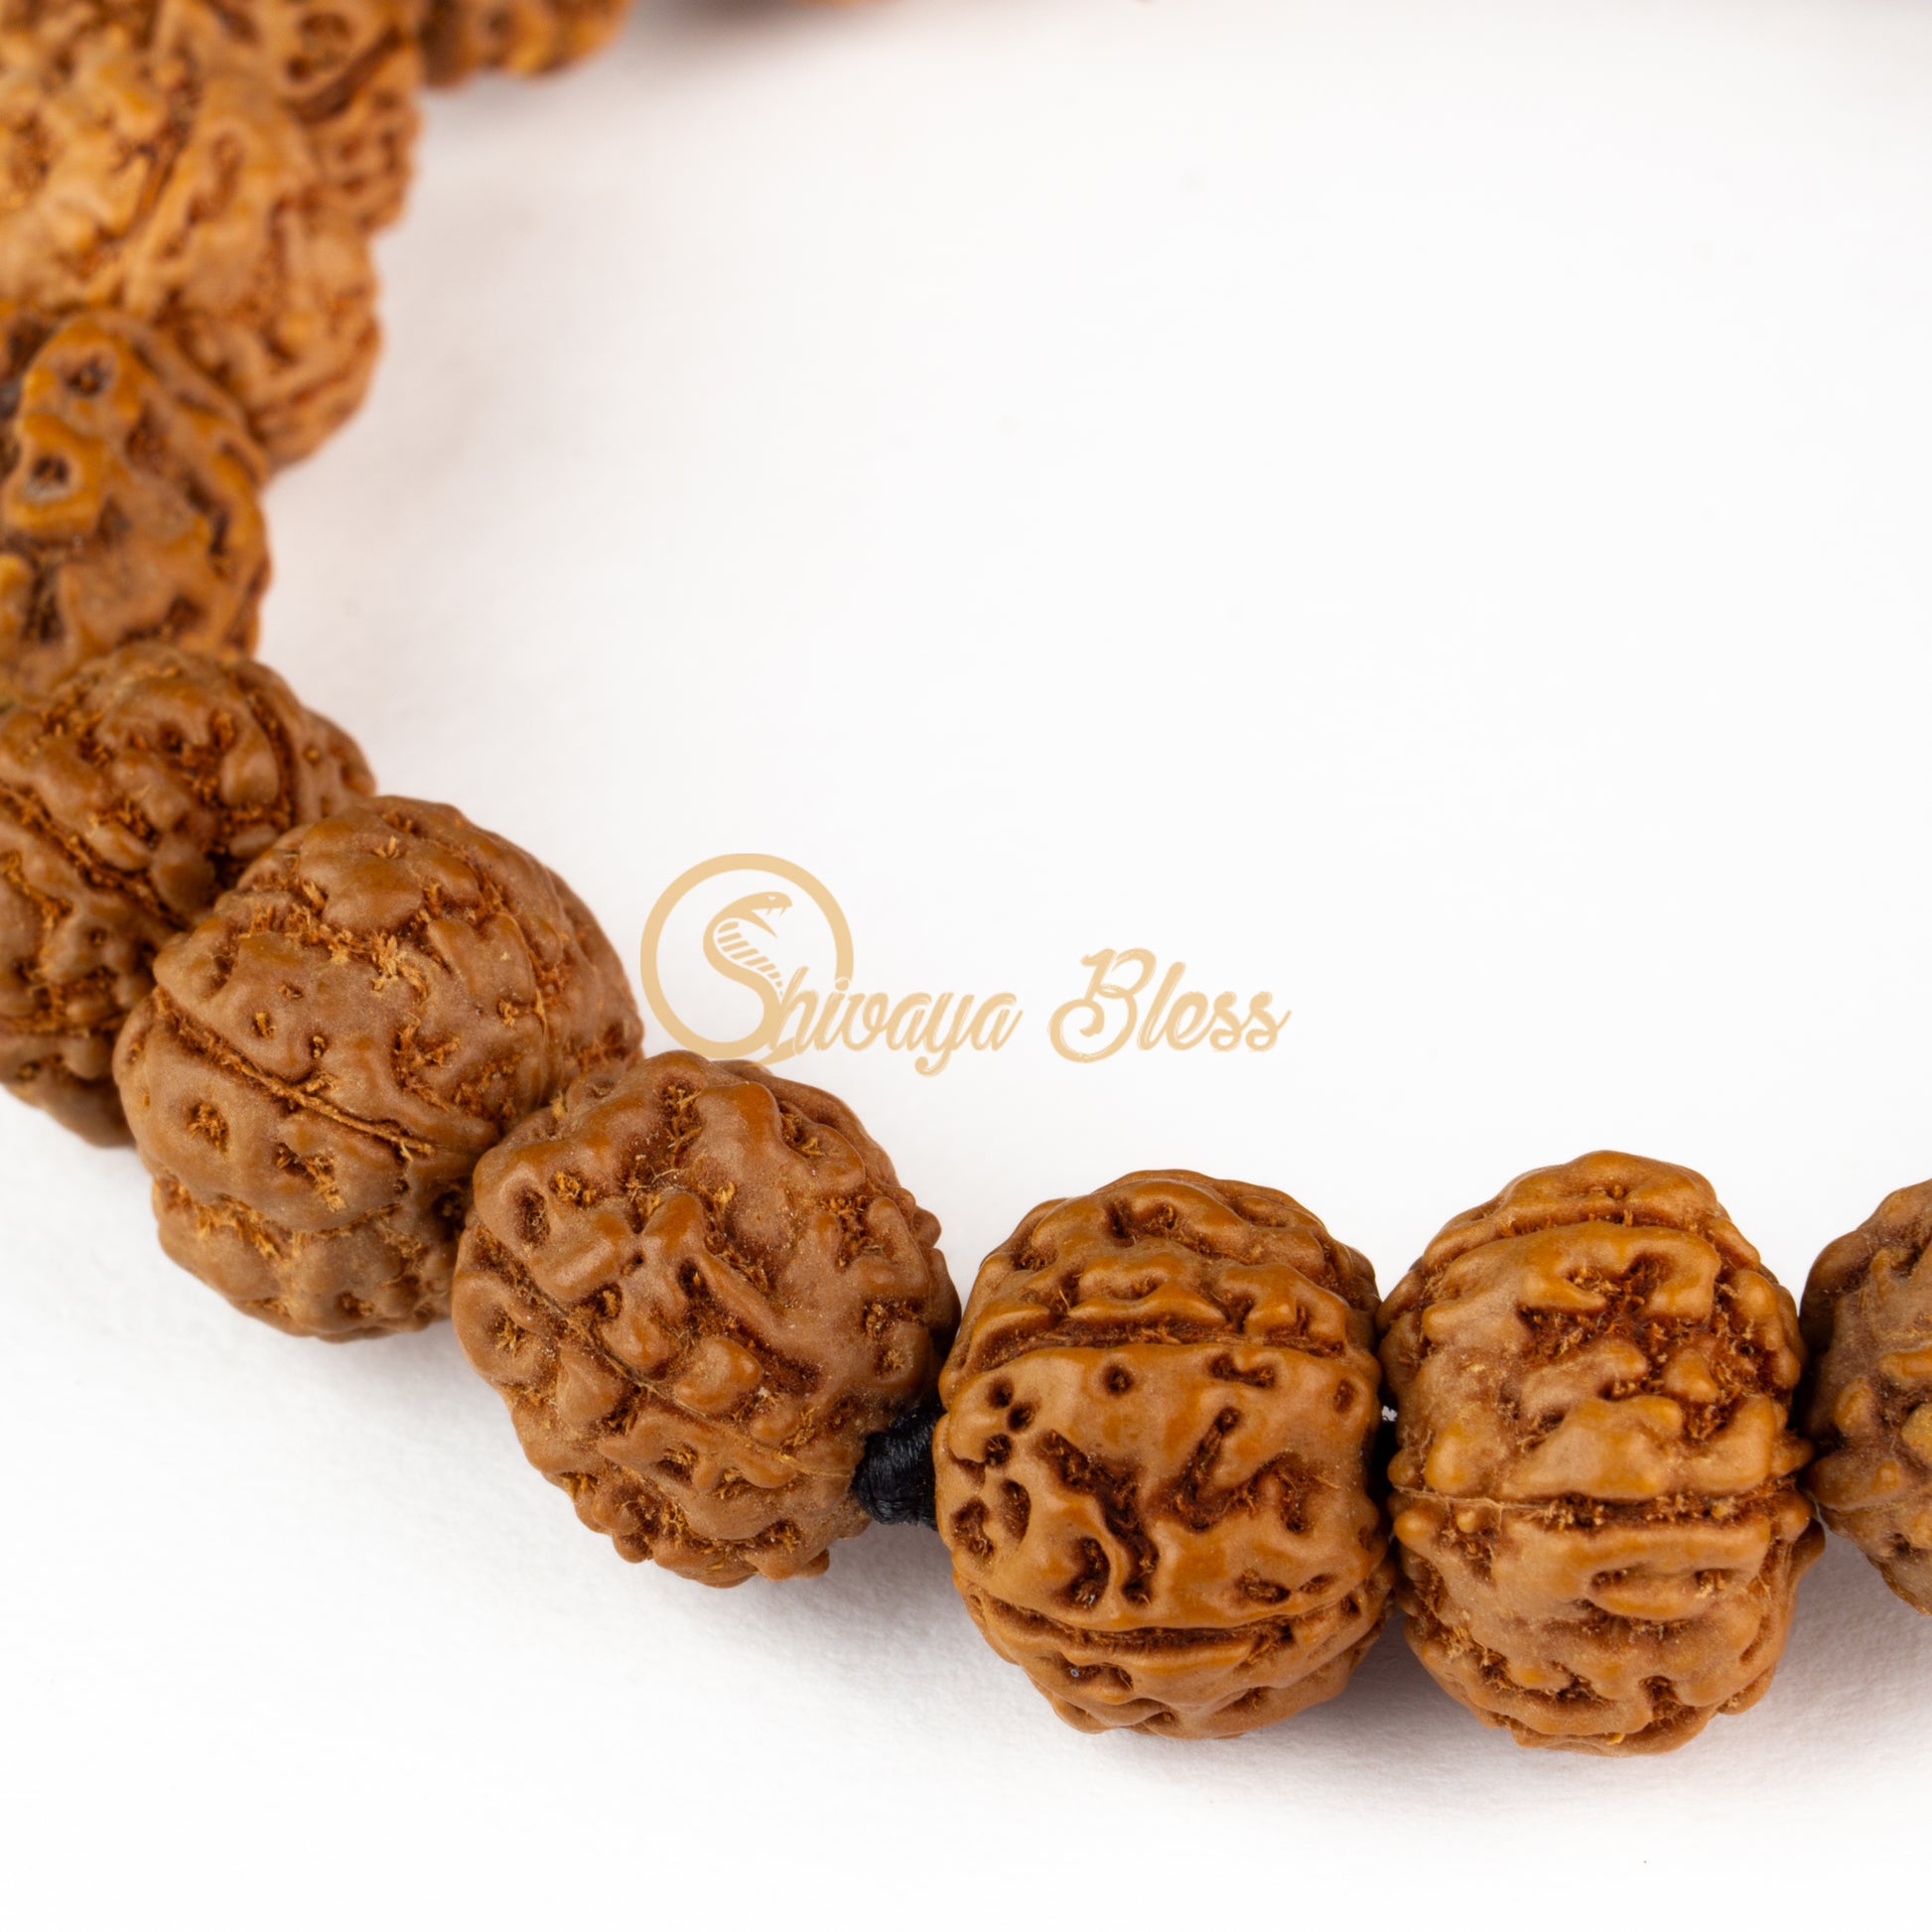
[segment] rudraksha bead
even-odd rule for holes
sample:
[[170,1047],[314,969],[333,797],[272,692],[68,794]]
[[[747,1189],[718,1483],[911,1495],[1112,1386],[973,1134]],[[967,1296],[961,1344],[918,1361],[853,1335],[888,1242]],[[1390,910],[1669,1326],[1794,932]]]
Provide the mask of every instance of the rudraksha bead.
[[486,69],[529,77],[581,61],[599,51],[617,34],[628,10],[629,0],[426,0],[422,39],[427,74],[433,85],[454,85]]
[[0,298],[50,311],[109,306],[164,327],[192,362],[233,396],[272,462],[288,462],[315,448],[354,410],[367,385],[378,345],[374,278],[363,228],[324,175],[305,128],[259,73],[246,67],[207,64],[191,54],[142,50],[117,30],[86,37],[70,55],[54,48],[0,68]]
[[1891,1193],[1860,1228],[1829,1245],[1813,1265],[1803,1302],[1802,1326],[1814,1358],[1807,1388],[1806,1423],[1819,1453],[1805,1480],[1831,1527],[1856,1542],[1903,1601],[1932,1614],[1932,1181]]
[[46,696],[0,715],[0,1080],[91,1141],[110,1143],[128,1137],[110,1060],[120,1026],[152,986],[151,961],[165,943],[203,917],[252,861],[288,829],[338,810],[374,787],[358,749],[337,726],[303,708],[277,674],[247,660],[208,657],[165,644],[140,644],[91,661]]
[[622,1071],[596,1071],[518,1129],[479,1164],[474,1214],[461,1249],[453,1313],[471,1362],[502,1395],[532,1464],[570,1494],[584,1523],[610,1536],[620,1552],[714,1586],[822,1573],[831,1543],[867,1527],[852,1484],[867,1443],[930,1391],[958,1314],[934,1220],[899,1183],[890,1160],[842,1101],[755,1066],[669,1051]]
[[130,642],[164,642],[202,653],[252,652],[270,564],[258,495],[267,467],[233,403],[190,366],[159,332],[111,310],[89,310],[59,319],[0,304],[0,704],[46,691],[89,660]]
[[1381,1418],[1372,1269],[1294,1199],[1270,1189],[1171,1171],[1135,1173],[1090,1194],[1037,1207],[983,1264],[940,1386],[946,1412],[935,1430],[936,1513],[960,1593],[991,1646],[1026,1671],[1065,1721],[1087,1731],[1122,1726],[1186,1738],[1235,1734],[1286,1718],[1340,1691],[1385,1618],[1393,1572],[1371,1464]]
[[411,171],[424,72],[415,31],[418,0],[0,0],[0,58],[74,60],[87,45],[110,33],[148,57],[182,57],[202,68],[239,67],[263,81],[307,133],[325,180],[363,227],[376,229],[401,213]]
[[446,806],[381,796],[354,804],[277,841],[201,921],[155,957],[155,987],[124,1028],[113,1064],[136,1144],[150,1172],[163,1248],[243,1311],[289,1332],[338,1340],[421,1326],[447,1312],[452,1271],[478,1158],[581,1072],[626,1059],[642,1032],[622,969],[596,921],[566,885],[527,854]]
[[1743,1711],[1767,1690],[1791,1625],[1797,1580],[1819,1553],[1823,1538],[1795,1478],[1811,1452],[1787,1425],[1804,1358],[1793,1305],[1695,1172],[1623,1154],[1599,1153],[1516,1178],[1497,1197],[1449,1221],[1383,1307],[1383,1360],[1398,1415],[1399,1449],[1390,1472],[1409,1640],[1449,1695],[1523,1743],[1617,1754],[1669,1750],[1694,1737],[1717,1713]]

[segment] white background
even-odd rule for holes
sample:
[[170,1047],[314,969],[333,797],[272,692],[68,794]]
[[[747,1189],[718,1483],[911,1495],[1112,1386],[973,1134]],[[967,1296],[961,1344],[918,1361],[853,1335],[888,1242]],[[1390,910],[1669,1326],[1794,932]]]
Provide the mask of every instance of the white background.
[[[1395,1281],[1437,1224],[1526,1167],[1618,1145],[1697,1165],[1794,1288],[1821,1244],[1931,1168],[1925,849],[1932,476],[1932,5],[1879,0],[913,0],[856,11],[651,1],[610,59],[551,83],[484,83],[432,103],[411,216],[382,246],[389,347],[364,415],[271,493],[277,564],[264,654],[360,738],[390,789],[454,800],[570,876],[629,955],[659,889],[712,853],[770,849],[818,872],[851,915],[866,986],[1020,991],[1029,1018],[1012,1047],[927,1080],[883,1050],[799,1067],[850,1096],[945,1226],[958,1280],[1035,1199],[1169,1163],[1287,1186]],[[332,1351],[256,1329],[160,1256],[133,1156],[92,1153],[19,1109],[0,1116],[7,1192],[2,1883],[14,1924],[1027,1926],[1490,1917],[1552,1924],[1803,1914],[1859,1874],[1914,1871],[1932,1754],[1932,1634],[1841,1544],[1804,1587],[1795,1644],[1770,1700],[1670,1759],[1612,1763],[1520,1751],[1437,1693],[1392,1630],[1338,1703],[1231,1745],[1077,1736],[973,1632],[931,1536],[883,1530],[839,1548],[827,1580],[718,1593],[619,1562],[533,1473],[447,1330]],[[1295,1011],[1273,1054],[1055,1059],[1042,1027],[1095,947],[1137,944]]]

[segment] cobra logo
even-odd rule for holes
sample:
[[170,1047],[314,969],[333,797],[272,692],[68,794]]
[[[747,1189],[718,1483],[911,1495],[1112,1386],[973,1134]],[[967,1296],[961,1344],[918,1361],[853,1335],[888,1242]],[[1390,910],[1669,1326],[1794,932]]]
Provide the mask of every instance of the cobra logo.
[[[677,1043],[713,1058],[747,1058],[769,1064],[793,1056],[805,1042],[803,1036],[781,1039],[790,1002],[795,1008],[806,981],[808,966],[788,959],[783,929],[784,917],[801,897],[816,908],[830,934],[834,989],[849,988],[855,962],[851,928],[842,907],[824,884],[803,868],[771,854],[725,854],[692,867],[670,884],[651,910],[641,943],[640,976],[652,1012]],[[667,993],[660,957],[667,928],[686,901],[710,885],[750,874],[780,881],[782,886],[725,897],[703,918],[701,956],[715,974],[752,994],[757,1002],[758,1023],[734,1038],[713,1036],[686,1022]]]

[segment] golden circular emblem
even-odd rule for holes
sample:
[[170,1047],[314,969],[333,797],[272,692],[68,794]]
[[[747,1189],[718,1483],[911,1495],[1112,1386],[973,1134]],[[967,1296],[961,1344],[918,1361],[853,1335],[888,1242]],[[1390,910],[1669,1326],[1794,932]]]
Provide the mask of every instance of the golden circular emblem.
[[744,853],[719,856],[690,868],[671,883],[652,907],[642,935],[639,968],[642,987],[653,1015],[677,1043],[715,1059],[745,1058],[769,1063],[789,1057],[799,1045],[777,1040],[788,982],[772,954],[777,933],[771,921],[793,905],[791,894],[778,888],[745,893],[723,901],[704,923],[702,944],[704,960],[717,974],[751,992],[760,1004],[758,1025],[730,1040],[708,1036],[681,1019],[665,989],[659,959],[664,933],[672,914],[689,897],[714,880],[736,874],[765,874],[805,895],[824,918],[833,941],[835,983],[850,982],[855,952],[850,927],[841,906],[823,883],[799,866],[770,854]]

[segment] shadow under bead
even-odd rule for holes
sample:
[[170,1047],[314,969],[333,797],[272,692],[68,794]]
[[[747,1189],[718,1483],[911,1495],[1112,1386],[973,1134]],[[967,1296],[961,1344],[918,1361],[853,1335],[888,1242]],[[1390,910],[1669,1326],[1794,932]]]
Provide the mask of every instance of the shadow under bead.
[[1805,1426],[1819,1452],[1805,1482],[1831,1527],[1861,1548],[1900,1598],[1921,1612],[1932,1613],[1932,1180],[1890,1194],[1860,1228],[1829,1245],[1811,1269],[1802,1309],[1802,1326],[1813,1360],[1805,1394]]
[[1383,1361],[1398,1416],[1398,1451],[1390,1470],[1409,1641],[1451,1697],[1522,1743],[1620,1755],[1674,1749],[1718,1716],[1747,1709],[1768,1689],[1791,1627],[1796,1587],[1824,1540],[1795,1478],[1811,1451],[1787,1425],[1804,1358],[1793,1305],[1695,1172],[1625,1154],[1601,1153],[1519,1176],[1493,1199],[1448,1223],[1383,1307]]
[[154,330],[112,310],[89,310],[58,319],[0,303],[0,706],[46,691],[86,662],[130,642],[160,642],[208,653],[252,653],[269,568],[266,529],[258,498],[268,468],[235,406]]
[[109,306],[164,328],[196,367],[233,396],[272,463],[288,463],[315,448],[356,408],[367,386],[378,346],[374,274],[363,229],[325,177],[303,124],[251,68],[204,62],[192,53],[146,52],[112,30],[87,38],[69,58],[54,48],[0,65],[0,154],[14,187],[0,204],[0,298],[52,311]]
[[110,1059],[121,1024],[152,987],[151,962],[161,946],[199,920],[266,848],[291,828],[339,809],[374,786],[356,745],[329,721],[305,709],[275,672],[246,660],[209,657],[164,644],[138,644],[88,663],[46,695],[0,715],[0,1081],[92,1142],[110,1144],[128,1138]]
[[470,1361],[502,1395],[531,1463],[570,1494],[584,1523],[610,1536],[621,1554],[714,1586],[823,1573],[831,1543],[868,1525],[854,1482],[869,1443],[929,1394],[957,1319],[957,1301],[937,1244],[940,1226],[901,1185],[886,1153],[838,1098],[752,1065],[673,1051],[588,1077],[515,1131],[478,1166],[473,1215],[462,1244],[452,1314]]
[[1372,1466],[1381,1420],[1371,1266],[1287,1194],[1183,1172],[1148,1172],[1035,1210],[982,1266],[940,1386],[945,1412],[935,1431],[936,1513],[962,1598],[993,1649],[1024,1669],[1065,1721],[1084,1730],[1126,1727],[1176,1737],[1230,1736],[1284,1719],[1339,1693],[1384,1623],[1394,1574]]
[[338,1340],[419,1327],[444,1314],[475,1163],[514,1125],[580,1073],[629,1058],[642,1032],[621,966],[596,921],[566,885],[526,853],[443,805],[382,796],[353,804],[278,840],[201,921],[155,957],[154,988],[123,1029],[113,1065],[137,1147],[150,1171],[162,1244],[170,1256],[246,1311],[287,1332]]

